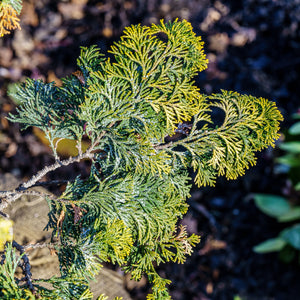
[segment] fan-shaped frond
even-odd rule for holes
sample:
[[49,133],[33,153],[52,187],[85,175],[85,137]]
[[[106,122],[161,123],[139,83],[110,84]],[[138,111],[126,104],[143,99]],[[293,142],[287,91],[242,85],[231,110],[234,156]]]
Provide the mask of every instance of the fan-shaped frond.
[[[224,111],[224,118],[221,125],[217,126],[209,125],[206,122],[199,127],[199,116],[195,116],[191,131],[187,137],[171,145],[173,158],[174,157],[179,157],[183,160],[188,160],[196,173],[195,181],[198,186],[204,185],[213,185],[217,176],[225,176],[229,179],[235,179],[239,176],[244,174],[245,170],[256,163],[255,152],[269,146],[273,146],[275,141],[278,137],[279,123],[283,118],[274,103],[262,98],[256,98],[252,96],[242,95],[235,92],[222,91],[222,93],[209,96],[211,110],[215,107]],[[173,151],[179,145],[184,147],[185,151]]]

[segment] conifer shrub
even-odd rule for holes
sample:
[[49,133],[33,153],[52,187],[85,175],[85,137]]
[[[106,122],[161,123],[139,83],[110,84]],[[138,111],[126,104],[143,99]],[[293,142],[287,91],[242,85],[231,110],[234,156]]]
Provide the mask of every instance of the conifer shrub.
[[20,0],[0,0],[0,37],[4,36],[5,34],[9,34],[11,30],[16,29],[21,29],[20,24],[19,25],[20,20],[18,16],[20,14],[22,7],[22,1]]
[[[235,179],[256,163],[255,152],[274,144],[282,117],[274,103],[264,99],[228,91],[210,95],[203,94],[195,85],[193,79],[198,73],[206,69],[208,62],[204,53],[201,38],[196,36],[189,22],[177,21],[148,26],[139,25],[127,27],[119,41],[110,48],[111,59],[102,55],[97,47],[82,48],[77,62],[78,70],[62,80],[62,86],[30,79],[20,86],[14,96],[21,103],[15,114],[10,114],[8,120],[21,123],[24,129],[34,125],[44,132],[53,151],[55,162],[47,166],[14,190],[1,192],[1,211],[23,194],[41,194],[29,189],[39,184],[45,175],[65,166],[87,159],[91,161],[90,176],[84,180],[79,174],[76,180],[69,181],[64,192],[58,197],[43,195],[50,206],[49,219],[46,229],[52,231],[52,241],[47,244],[30,246],[47,247],[58,254],[61,276],[43,280],[32,278],[30,271],[30,262],[26,254],[28,247],[13,241],[6,244],[0,264],[0,299],[92,299],[88,283],[101,269],[103,262],[118,264],[137,281],[145,274],[152,285],[152,294],[148,295],[148,299],[170,299],[167,287],[171,280],[160,277],[154,267],[165,262],[183,263],[201,238],[193,234],[189,237],[185,227],[177,225],[188,209],[187,202],[192,182],[189,170],[194,172],[193,181],[198,186],[213,186],[218,176]],[[76,140],[78,156],[62,159],[57,152],[57,147],[62,139]],[[14,274],[17,264],[22,266],[24,277],[16,280]],[[214,110],[223,111],[224,117],[222,122],[214,120]],[[82,149],[82,139],[89,139],[88,149]],[[69,178],[57,178],[64,181]]]

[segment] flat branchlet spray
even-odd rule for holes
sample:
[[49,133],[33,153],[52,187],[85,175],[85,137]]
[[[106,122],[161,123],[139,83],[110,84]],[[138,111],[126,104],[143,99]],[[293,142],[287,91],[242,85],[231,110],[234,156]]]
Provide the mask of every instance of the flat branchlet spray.
[[[26,246],[20,246],[15,242],[7,244],[0,267],[0,297],[4,299],[35,297],[45,299],[93,299],[88,282],[101,270],[103,261],[117,264],[136,281],[146,274],[152,286],[152,294],[148,295],[148,299],[170,299],[167,287],[170,281],[159,276],[154,267],[165,262],[183,263],[201,238],[195,235],[188,236],[185,227],[177,225],[189,208],[185,200],[190,196],[191,181],[188,170],[192,169],[195,174],[193,181],[198,186],[213,186],[218,176],[235,179],[256,163],[255,153],[273,144],[278,137],[279,123],[283,118],[274,103],[264,99],[228,91],[210,95],[202,94],[192,79],[207,67],[208,61],[203,51],[203,42],[195,34],[189,21],[177,21],[148,26],[139,25],[126,28],[119,42],[115,43],[109,51],[113,58],[105,58],[97,47],[82,48],[77,62],[78,70],[62,80],[62,86],[30,79],[20,86],[15,95],[20,103],[15,114],[10,114],[8,120],[21,123],[24,128],[34,126],[42,130],[49,141],[55,157],[55,164],[46,167],[14,191],[1,192],[1,210],[22,195],[32,192],[27,189],[38,184],[47,173],[87,158],[91,161],[91,171],[88,179],[77,178],[67,184],[65,191],[58,197],[44,195],[50,206],[48,229],[52,231],[52,242],[44,245],[57,253],[60,265],[61,276],[45,280],[52,288],[41,287],[41,280],[32,278],[24,267],[25,277],[17,282],[14,278],[14,268],[26,255]],[[71,139],[77,142],[78,155],[62,160],[56,149],[62,139]],[[216,109],[224,111],[222,123],[214,121],[212,111]],[[87,149],[82,147],[82,139],[89,140]],[[57,178],[65,181],[69,178]]]

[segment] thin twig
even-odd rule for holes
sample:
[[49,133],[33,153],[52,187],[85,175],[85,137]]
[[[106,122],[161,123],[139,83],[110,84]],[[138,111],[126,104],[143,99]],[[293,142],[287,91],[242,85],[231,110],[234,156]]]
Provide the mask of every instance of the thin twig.
[[159,150],[165,149],[170,147],[174,147],[174,143],[172,140],[171,142],[163,144],[161,144],[153,146],[154,149]]
[[2,195],[2,201],[0,205],[0,211],[1,211],[5,208],[12,202],[16,200],[20,197],[24,195],[37,196],[44,197],[46,196],[52,199],[56,199],[57,198],[53,195],[44,193],[38,191],[20,190],[22,191],[14,190],[12,191],[0,192],[0,195]]
[[[66,166],[76,162],[80,162],[81,160],[86,158],[93,159],[95,154],[93,152],[95,148],[99,143],[102,138],[106,132],[104,130],[95,140],[93,144],[89,147],[85,153],[81,153],[75,157],[70,157],[65,160],[61,160],[57,159],[53,165],[47,166],[41,170],[29,180],[20,185],[17,189],[10,191],[0,191],[0,195],[3,199],[0,205],[0,212],[11,203],[20,197],[25,194],[28,195],[35,195],[42,196],[42,193],[33,191],[27,191],[28,188],[38,185],[38,181],[42,179],[46,174],[59,168],[63,166]],[[113,126],[114,123],[111,123],[109,127]],[[54,196],[49,196],[52,197]]]
[[48,173],[57,169],[61,167],[62,166],[66,166],[73,163],[78,162],[79,162],[83,159],[87,158],[91,158],[95,155],[89,151],[88,151],[83,154],[75,157],[71,157],[65,160],[60,160],[51,165],[46,167],[40,171],[35,175],[28,181],[22,184],[19,188],[20,190],[29,188],[35,184]]
[[69,157],[68,159],[64,160],[58,160],[52,165],[46,167],[40,171],[35,175],[28,181],[24,183],[20,186],[20,190],[29,188],[35,184],[43,177],[48,173],[57,169],[61,167],[62,166],[66,166],[73,163],[78,162],[79,162],[83,159],[88,158],[92,159],[94,157],[94,153],[92,153],[92,152],[103,136],[104,136],[105,132],[104,130],[98,137],[92,145],[88,148],[86,152],[75,157]]
[[68,182],[72,182],[75,180],[53,180],[51,181],[38,182],[36,183],[31,187],[42,186],[57,185],[62,185],[70,183]]
[[50,194],[37,191],[31,190],[24,190],[18,191],[16,188],[16,190],[1,192],[0,193],[1,196],[6,197],[10,197],[15,195],[13,194],[19,194],[19,196],[27,195],[36,196],[43,196],[53,197],[55,197]]
[[35,244],[28,244],[24,246],[23,247],[24,250],[26,251],[30,249],[45,248],[49,248],[53,249],[54,248],[54,244],[52,243],[37,243]]

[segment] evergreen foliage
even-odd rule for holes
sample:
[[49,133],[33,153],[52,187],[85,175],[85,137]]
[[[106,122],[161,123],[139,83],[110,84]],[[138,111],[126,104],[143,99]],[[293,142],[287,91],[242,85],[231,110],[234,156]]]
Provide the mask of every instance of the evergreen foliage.
[[[18,299],[29,292],[47,299],[91,299],[92,295],[88,288],[88,281],[95,276],[105,262],[117,263],[137,281],[145,273],[153,286],[153,292],[147,299],[170,299],[166,286],[171,282],[160,277],[154,268],[161,263],[170,262],[183,263],[200,239],[195,235],[188,236],[185,228],[177,225],[189,207],[186,202],[191,185],[187,169],[192,168],[195,172],[194,182],[200,187],[208,185],[213,186],[218,176],[234,179],[243,174],[248,167],[255,164],[255,152],[274,144],[282,117],[273,102],[260,98],[225,91],[209,96],[201,93],[194,83],[193,78],[207,67],[208,62],[204,53],[201,38],[196,36],[189,22],[177,21],[148,26],[137,25],[126,28],[120,40],[111,47],[112,59],[105,58],[97,47],[82,48],[77,62],[78,70],[63,80],[63,85],[59,87],[52,83],[29,79],[18,90],[15,96],[21,104],[17,109],[17,114],[8,116],[10,121],[22,123],[24,128],[34,125],[44,132],[49,141],[56,159],[55,163],[41,171],[17,190],[3,194],[8,202],[15,200],[21,192],[34,185],[48,172],[68,164],[89,158],[92,164],[89,179],[78,178],[73,182],[69,182],[64,193],[57,198],[45,196],[50,206],[48,230],[52,230],[52,244],[59,257],[61,276],[42,281],[52,284],[53,289],[46,289],[36,280],[32,280],[33,290],[28,292],[28,285],[14,281],[14,269],[9,270],[11,280],[4,286],[4,274],[11,265],[16,266],[19,260],[9,243],[6,249],[0,272],[0,294]],[[62,160],[56,152],[57,145],[64,138],[77,140],[78,156]],[[86,152],[81,149],[82,138],[88,138],[90,145]],[[213,119],[217,112],[223,112],[223,120],[217,122]]]
[[17,29],[15,28],[21,29],[20,25],[19,24],[20,21],[17,15],[19,15],[21,11],[22,7],[22,1],[20,0],[0,0],[0,37],[1,37],[6,34],[10,34],[10,30]]

